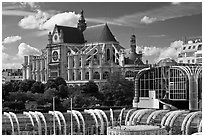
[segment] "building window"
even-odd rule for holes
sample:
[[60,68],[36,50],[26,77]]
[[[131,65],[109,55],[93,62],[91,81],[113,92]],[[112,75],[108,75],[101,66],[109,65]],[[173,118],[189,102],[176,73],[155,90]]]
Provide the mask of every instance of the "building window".
[[180,60],[179,63],[183,63],[183,60]]
[[197,51],[198,50],[202,50],[202,44],[198,45]]
[[183,47],[183,50],[187,49],[185,48],[187,47]]
[[93,75],[93,79],[100,79],[100,74],[97,72],[96,71]]
[[139,91],[140,97],[149,97],[149,91],[154,89],[155,88],[154,84],[155,82],[155,78],[154,73],[155,75],[154,71],[150,71],[152,70],[148,71],[142,75],[139,79]]
[[109,77],[109,71],[108,73],[107,71],[103,73],[103,79],[108,79]]
[[195,49],[195,45],[194,44],[193,49]]
[[196,57],[202,57],[202,54],[196,54]]
[[81,72],[79,72],[78,75],[78,79],[76,80],[81,80]]
[[107,49],[107,61],[111,60],[110,59],[110,49]]
[[192,63],[194,63],[194,59],[192,59]]
[[170,80],[169,85],[170,83],[169,88],[169,98],[173,100],[182,100],[187,99],[187,87],[186,82],[187,84],[187,78],[183,72],[181,70],[172,68],[171,70],[170,68],[170,72],[171,74],[169,78]]
[[89,80],[89,72],[86,72],[85,76],[85,80]]
[[190,63],[190,60],[188,60],[188,63]]
[[191,46],[189,46],[188,49],[191,49]]
[[202,63],[202,58],[198,58],[197,60],[196,58],[196,63]]

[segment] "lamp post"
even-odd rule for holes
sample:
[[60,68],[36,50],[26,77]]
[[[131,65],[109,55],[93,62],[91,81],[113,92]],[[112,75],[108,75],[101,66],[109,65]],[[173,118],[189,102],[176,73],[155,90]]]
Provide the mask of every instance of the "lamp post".
[[[53,115],[53,125],[54,135],[56,135],[55,128],[55,115]],[[53,111],[55,114],[55,97],[53,97]]]
[[72,97],[71,99],[71,135],[73,135],[73,126],[72,113]]

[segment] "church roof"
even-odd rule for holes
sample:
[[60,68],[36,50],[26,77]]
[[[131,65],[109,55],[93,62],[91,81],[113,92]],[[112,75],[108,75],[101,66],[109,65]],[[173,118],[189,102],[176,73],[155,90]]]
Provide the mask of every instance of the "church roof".
[[117,41],[113,35],[107,24],[103,24],[99,25],[93,26],[87,28],[83,33],[84,33],[85,40],[87,43],[96,42],[117,42]]
[[59,33],[60,33],[60,31],[61,29],[63,33],[63,37],[64,43],[72,43],[81,44],[85,42],[84,39],[83,33],[77,28],[65,26],[61,26],[57,25],[54,27],[56,27]]
[[125,64],[128,65],[144,65],[144,64],[140,58],[136,58],[135,60],[132,60],[128,58],[125,58]]
[[118,44],[113,44],[114,46],[117,50],[118,51],[120,51],[120,49],[126,49],[124,47]]

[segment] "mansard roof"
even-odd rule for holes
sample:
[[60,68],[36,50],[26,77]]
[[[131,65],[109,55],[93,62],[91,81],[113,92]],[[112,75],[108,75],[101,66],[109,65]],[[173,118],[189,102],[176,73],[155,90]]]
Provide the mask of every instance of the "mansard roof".
[[81,44],[85,42],[83,34],[78,28],[71,27],[65,26],[55,25],[55,26],[59,33],[60,33],[61,30],[63,33],[63,37],[64,43],[70,43]]
[[109,28],[107,24],[103,24],[99,25],[93,26],[87,28],[83,33],[84,33],[85,40],[87,43],[98,42],[117,42],[117,41]]

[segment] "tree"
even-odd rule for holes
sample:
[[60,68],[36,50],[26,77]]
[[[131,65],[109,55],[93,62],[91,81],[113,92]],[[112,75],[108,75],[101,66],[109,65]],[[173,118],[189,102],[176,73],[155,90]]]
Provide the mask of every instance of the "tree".
[[3,87],[6,92],[13,92],[13,86],[12,82],[5,82],[7,83],[3,84]]
[[31,91],[31,89],[32,85],[37,81],[33,80],[26,80],[28,79],[24,80],[20,83],[19,88],[20,91],[24,92]]
[[13,92],[15,92],[19,91],[19,86],[22,81],[14,81],[13,84]]
[[59,90],[58,94],[60,98],[67,98],[69,94],[68,91],[68,87],[62,84],[60,85],[59,86]]
[[20,101],[25,102],[29,100],[33,100],[33,95],[29,93],[25,92],[11,92],[8,98],[10,102],[11,101],[15,101],[13,100],[18,101]]
[[9,92],[12,92],[13,90],[13,86],[11,82],[7,82],[4,84],[2,84],[2,100],[3,98],[4,102],[9,95]]
[[41,82],[38,81],[34,83],[31,88],[31,92],[34,93],[44,93],[44,84]]
[[104,96],[103,95],[100,91],[99,93],[99,89],[96,83],[93,82],[95,81],[90,81],[86,83],[85,82],[85,86],[84,84],[81,89],[82,89],[82,93],[88,95],[89,96],[93,96],[97,98],[98,100],[103,101]]
[[86,83],[84,83],[86,84],[82,86],[82,90],[83,90],[85,94],[96,95],[94,94],[98,93],[99,89],[98,91],[98,86],[93,82],[95,81],[90,81]]
[[104,95],[104,97],[105,105],[112,106],[112,105],[119,106],[132,105],[132,101],[134,96],[134,83],[131,81],[126,80],[122,75],[115,74],[111,74],[108,80],[107,79],[107,83],[102,86],[101,91]]
[[37,103],[38,105],[42,105],[46,104],[46,100],[44,96],[44,94],[40,93],[35,94],[37,93],[33,94],[34,98],[34,99]]
[[44,93],[44,98],[48,100],[52,100],[52,98],[56,96],[58,91],[55,89],[47,89]]
[[66,82],[63,78],[59,77],[58,76],[55,80],[55,83],[58,88],[59,85],[63,85],[66,86]]
[[49,79],[45,85],[45,90],[49,89],[50,87],[52,89],[53,88],[57,89],[57,86],[54,79]]

